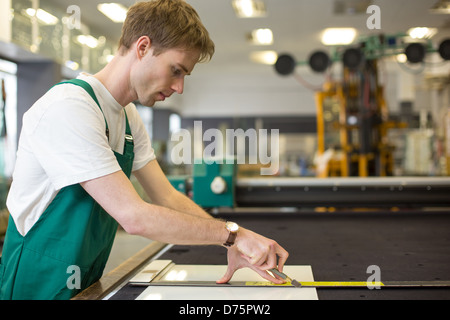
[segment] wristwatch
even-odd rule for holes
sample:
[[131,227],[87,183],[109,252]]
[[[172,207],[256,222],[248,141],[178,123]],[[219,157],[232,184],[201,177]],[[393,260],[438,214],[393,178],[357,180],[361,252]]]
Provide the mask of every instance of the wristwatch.
[[239,230],[239,228],[238,224],[235,223],[227,220],[225,228],[229,231],[229,235],[227,240],[223,245],[227,247],[232,247],[230,246],[234,245],[238,230]]

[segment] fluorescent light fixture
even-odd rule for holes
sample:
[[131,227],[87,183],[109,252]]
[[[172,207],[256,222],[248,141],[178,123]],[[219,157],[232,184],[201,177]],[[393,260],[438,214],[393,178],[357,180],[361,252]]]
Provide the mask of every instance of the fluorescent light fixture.
[[252,44],[259,45],[269,45],[273,44],[273,35],[272,30],[267,28],[262,28],[264,29],[257,29],[252,31],[249,37]]
[[325,45],[346,45],[351,44],[354,40],[356,36],[356,29],[352,28],[328,28],[326,29],[325,29],[322,35],[322,43]]
[[256,51],[251,53],[250,54],[250,59],[251,61],[256,63],[269,65],[273,65],[276,63],[278,56],[276,52],[274,51]]
[[237,16],[241,18],[246,18],[263,17],[267,15],[267,13],[264,2],[261,0],[233,0],[232,5],[234,9]]
[[11,74],[17,74],[17,64],[9,61],[0,59],[0,71],[2,71]]
[[123,23],[125,20],[127,13],[128,9],[122,5],[118,3],[100,3],[102,4],[98,4],[97,9],[114,22],[117,23]]
[[78,35],[76,39],[80,44],[85,45],[91,48],[96,48],[98,45],[98,40],[94,37],[90,35]]
[[25,11],[28,16],[32,17],[36,16],[37,19],[42,23],[46,25],[54,25],[58,23],[59,19],[46,11],[41,9],[36,10],[32,8],[29,8],[25,10]]
[[403,53],[401,54],[396,55],[396,60],[400,63],[406,63],[407,61],[407,56]]
[[434,36],[437,32],[437,28],[417,27],[416,28],[412,28],[408,30],[408,33],[411,38],[416,39],[429,39]]
[[69,68],[74,71],[79,69],[79,64],[76,62],[68,60],[68,61],[65,62],[65,66],[68,68]]
[[439,0],[433,7],[429,9],[430,14],[431,13],[438,14],[450,14],[450,1],[448,0]]

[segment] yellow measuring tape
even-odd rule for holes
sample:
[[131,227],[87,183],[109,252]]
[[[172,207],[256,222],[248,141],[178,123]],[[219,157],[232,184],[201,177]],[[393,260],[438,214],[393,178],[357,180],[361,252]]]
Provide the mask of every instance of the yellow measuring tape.
[[245,286],[292,286],[290,282],[288,282],[281,284],[275,284],[271,282],[265,281],[247,281],[246,283],[245,281]]
[[380,287],[385,285],[381,282],[325,282],[320,281],[316,282],[300,282],[301,285],[305,287],[358,287],[369,287],[367,286],[376,287]]

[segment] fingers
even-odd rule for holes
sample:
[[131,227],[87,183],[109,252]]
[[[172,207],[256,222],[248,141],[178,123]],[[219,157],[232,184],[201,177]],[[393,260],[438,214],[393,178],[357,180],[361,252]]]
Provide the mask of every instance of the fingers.
[[242,268],[247,267],[258,273],[261,277],[274,283],[280,284],[286,282],[279,277],[275,275],[274,276],[264,269],[259,266],[252,265],[249,261],[252,260],[246,256],[241,253],[235,248],[230,248],[227,255],[228,261],[228,266],[226,271],[224,275],[220,279],[215,282],[218,284],[222,284],[227,283],[230,281],[237,270]]
[[254,264],[257,266],[261,269],[266,270],[271,269],[277,267],[277,256],[276,251],[274,246],[270,246],[268,250],[267,254],[264,258],[260,259],[259,264]]
[[229,247],[227,254],[228,266],[226,272],[222,278],[216,281],[216,283],[220,284],[229,282],[234,274],[236,270],[246,266],[246,260],[242,259],[243,255],[237,250],[237,247],[231,247],[230,249]]
[[226,272],[221,279],[217,280],[216,282],[217,284],[221,284],[228,283],[231,279],[235,271],[228,265],[227,271]]
[[285,263],[289,255],[289,253],[275,241],[255,233],[247,229],[242,228],[236,242],[236,246],[240,258],[244,258],[250,265],[262,271],[264,278],[271,281],[279,278],[275,278],[265,271],[276,267],[280,271],[282,271]]
[[282,271],[285,263],[289,255],[287,251],[275,242],[274,242],[265,249],[266,250],[261,251],[259,255],[257,255],[250,257],[243,255],[251,265],[255,266],[262,270],[268,270],[276,267],[280,271]]
[[[285,280],[281,278],[276,275],[273,276],[265,270],[262,270],[256,267],[249,265],[248,267],[255,271],[257,273],[262,277],[267,280],[277,284],[281,284],[285,282]],[[229,282],[232,278],[236,270],[234,270],[232,266],[228,265],[228,267],[226,273],[220,279],[215,282],[218,284],[224,284]]]
[[286,279],[281,277],[276,274],[272,272],[266,271],[265,270],[266,276],[262,276],[266,279],[274,283],[279,284],[286,283]]
[[285,249],[280,246],[278,246],[276,253],[278,257],[278,270],[282,272],[285,264],[289,256],[289,254]]
[[249,267],[253,270],[260,275],[260,276],[269,281],[276,284],[281,284],[285,282],[285,280],[277,276],[273,276],[266,270],[262,270],[258,268],[254,267]]

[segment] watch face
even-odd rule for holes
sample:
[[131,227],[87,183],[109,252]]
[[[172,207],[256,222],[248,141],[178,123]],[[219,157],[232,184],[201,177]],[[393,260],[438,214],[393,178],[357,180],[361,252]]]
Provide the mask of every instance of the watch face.
[[236,223],[232,222],[227,222],[227,228],[230,232],[234,232],[238,231],[239,227]]

